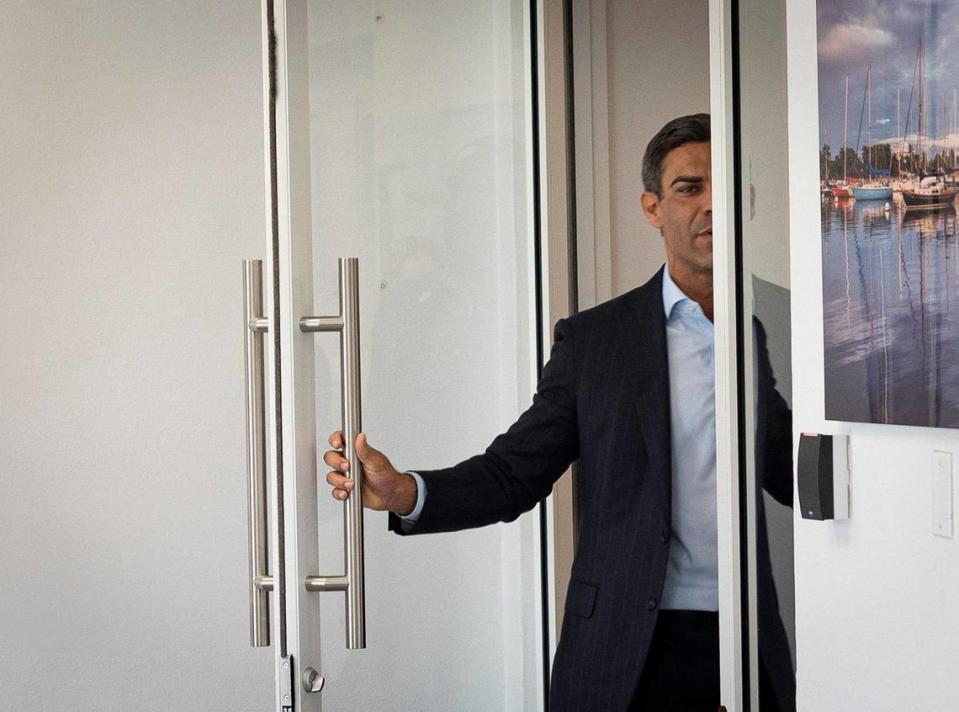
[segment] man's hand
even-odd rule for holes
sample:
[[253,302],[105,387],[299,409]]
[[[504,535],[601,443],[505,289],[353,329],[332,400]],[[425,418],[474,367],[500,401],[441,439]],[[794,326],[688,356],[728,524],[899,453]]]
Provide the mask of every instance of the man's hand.
[[[411,475],[397,471],[384,454],[368,445],[365,433],[360,433],[355,440],[356,453],[363,466],[363,504],[366,508],[382,511],[390,511],[403,516],[410,514],[416,505],[417,495],[416,482]],[[344,439],[341,431],[334,431],[329,438],[329,445],[335,449],[325,452],[324,462],[335,470],[327,474],[326,480],[333,487],[332,496],[338,500],[345,500],[356,484],[349,476],[350,464],[343,455]]]

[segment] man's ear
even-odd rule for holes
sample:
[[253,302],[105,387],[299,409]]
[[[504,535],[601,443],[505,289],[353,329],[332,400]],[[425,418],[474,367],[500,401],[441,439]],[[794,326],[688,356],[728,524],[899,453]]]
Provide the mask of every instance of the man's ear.
[[644,214],[650,224],[657,229],[661,229],[663,225],[663,221],[661,213],[660,198],[654,193],[646,191],[641,194],[641,203]]

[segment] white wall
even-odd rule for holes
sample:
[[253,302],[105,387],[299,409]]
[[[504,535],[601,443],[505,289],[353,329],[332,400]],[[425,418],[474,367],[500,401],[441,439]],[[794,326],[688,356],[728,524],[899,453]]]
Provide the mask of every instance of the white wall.
[[817,45],[815,0],[793,0],[788,7],[788,62],[790,118],[791,254],[795,437],[802,431],[843,432],[851,434],[851,519],[841,522],[795,521],[796,593],[799,709],[814,712],[857,710],[946,710],[959,708],[959,690],[954,681],[959,649],[959,546],[955,540],[934,537],[931,532],[931,450],[959,450],[959,431],[824,422],[823,342],[817,149]]
[[670,119],[686,114],[709,111],[709,60],[708,5],[704,0],[661,0],[638,2],[626,0],[613,0],[608,3],[607,21],[609,72],[610,200],[612,247],[612,295],[620,294],[646,281],[665,260],[661,235],[647,224],[640,205],[642,157],[649,139]]

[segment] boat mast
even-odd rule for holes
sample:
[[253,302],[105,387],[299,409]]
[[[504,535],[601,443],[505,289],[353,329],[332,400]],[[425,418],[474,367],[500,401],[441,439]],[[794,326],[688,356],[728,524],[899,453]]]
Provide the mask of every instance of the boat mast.
[[844,121],[843,156],[843,183],[847,184],[847,157],[848,135],[848,98],[849,78],[847,74],[845,78],[845,98]]
[[924,174],[924,159],[925,157],[922,144],[923,94],[923,83],[922,79],[923,67],[922,44],[922,39],[920,36],[919,43],[919,86],[918,109],[918,121],[917,142],[919,153],[919,169],[920,179]]
[[[897,86],[897,129],[896,134],[897,138],[902,135],[901,132],[901,124],[900,119],[901,115],[900,98],[900,88]],[[901,179],[901,146],[899,151],[896,153],[897,173],[897,179]]]
[[871,182],[872,152],[871,123],[871,63],[867,67],[867,100],[868,104],[867,121],[867,135],[868,149],[866,154],[868,163],[867,170],[868,182]]

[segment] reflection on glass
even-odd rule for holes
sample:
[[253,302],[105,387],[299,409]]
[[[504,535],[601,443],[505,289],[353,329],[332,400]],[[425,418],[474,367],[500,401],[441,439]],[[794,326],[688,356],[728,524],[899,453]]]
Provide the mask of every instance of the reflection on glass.
[[759,670],[755,672],[761,710],[793,710],[795,706],[794,650],[795,644],[792,516],[793,485],[792,469],[792,421],[788,403],[791,399],[789,289],[754,276],[752,281],[754,308],[744,316],[754,319],[754,389],[755,407],[752,425],[755,435],[756,519],[755,523],[756,571]]
[[822,205],[826,416],[830,419],[959,428],[959,320],[950,317],[959,287],[959,242],[956,235],[957,219],[956,210],[917,212],[903,210],[898,200],[890,205],[826,201]]

